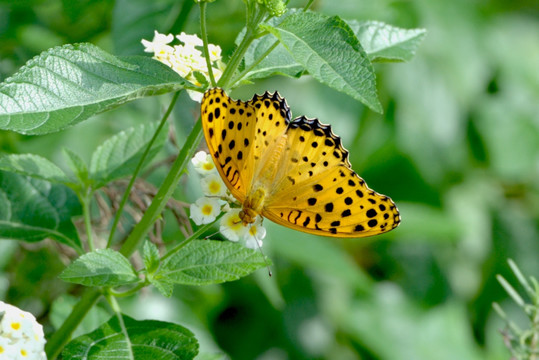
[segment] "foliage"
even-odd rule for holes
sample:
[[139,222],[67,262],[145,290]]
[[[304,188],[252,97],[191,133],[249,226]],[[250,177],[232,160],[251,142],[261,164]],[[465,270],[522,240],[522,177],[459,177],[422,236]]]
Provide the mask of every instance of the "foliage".
[[[526,273],[537,274],[539,199],[536,159],[539,154],[537,44],[539,25],[527,0],[514,3],[424,2],[291,1],[281,17],[283,1],[156,1],[51,2],[29,1],[0,4],[0,80],[0,143],[4,154],[0,159],[0,217],[2,289],[7,300],[35,313],[45,326],[48,356],[105,358],[110,351],[121,352],[121,359],[159,357],[166,351],[170,358],[221,358],[224,353],[235,359],[269,358],[402,359],[432,358],[505,359],[509,354],[498,331],[504,324],[490,311],[493,300],[501,304],[510,322],[516,315],[496,280],[496,273],[507,278],[506,257],[513,257]],[[186,215],[186,205],[197,198],[199,178],[187,165],[202,139],[197,107],[182,90],[202,93],[212,81],[195,71],[199,85],[190,83],[168,67],[142,53],[141,38],[150,39],[155,29],[165,33],[196,33],[222,47],[226,68],[217,85],[234,92],[233,97],[250,98],[254,92],[278,89],[295,111],[331,124],[347,146],[354,169],[372,185],[395,200],[404,220],[397,230],[376,240],[346,241],[322,239],[269,224],[264,251],[273,262],[271,279],[265,269],[270,259],[239,244],[221,241],[211,224],[194,230]]]

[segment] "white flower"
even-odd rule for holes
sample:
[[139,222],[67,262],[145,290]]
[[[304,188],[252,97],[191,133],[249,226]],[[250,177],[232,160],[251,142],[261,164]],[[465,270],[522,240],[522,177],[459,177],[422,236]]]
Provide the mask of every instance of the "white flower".
[[206,197],[202,197],[190,206],[190,218],[198,225],[207,224],[213,222],[220,213],[221,211],[221,206],[224,202],[221,200]]
[[203,44],[202,39],[201,39],[196,35],[189,35],[184,32],[180,33],[182,34],[176,36],[176,38],[182,42],[187,46],[203,46]]
[[242,237],[244,236],[248,229],[242,224],[242,221],[239,216],[241,209],[237,209],[232,209],[228,212],[221,218],[220,225],[220,231],[223,236],[225,236],[228,240],[236,242]]
[[164,35],[166,34],[161,34],[154,30],[154,37],[152,41],[149,41],[142,39],[141,42],[145,48],[144,51],[147,52],[152,52],[156,54],[167,52],[164,50],[172,51],[172,47],[167,44],[173,41],[174,37],[172,34]]
[[42,326],[38,323],[33,315],[6,303],[0,302],[0,359],[37,359],[35,360],[47,359],[44,350],[45,341]]
[[208,196],[221,197],[226,195],[227,188],[220,176],[214,173],[206,176],[201,180],[201,184],[203,193]]
[[199,151],[194,156],[191,161],[195,169],[199,174],[204,175],[208,175],[214,173],[217,171],[211,155],[203,151]]
[[[169,45],[174,39],[173,34],[164,35],[155,31],[154,39],[151,42],[146,40],[141,40],[146,52],[154,52],[154,58],[170,67],[181,76],[198,87],[202,86],[200,79],[194,76],[194,72],[199,72],[209,83],[209,72],[208,65],[201,49],[203,42],[197,35],[190,35],[183,32],[175,37],[183,43],[183,45]],[[225,67],[221,60],[221,48],[213,44],[208,44],[210,65],[216,81],[220,78]],[[188,93],[194,101],[200,102],[204,94],[200,92],[188,90]]]
[[262,225],[262,218],[259,216],[257,216],[254,223],[249,225],[248,230],[244,236],[245,244],[246,248],[255,249],[262,247],[263,242],[262,239],[264,239],[266,235],[266,229]]
[[210,59],[213,63],[214,62],[221,60],[221,50],[220,46],[212,44],[208,44],[208,48]]

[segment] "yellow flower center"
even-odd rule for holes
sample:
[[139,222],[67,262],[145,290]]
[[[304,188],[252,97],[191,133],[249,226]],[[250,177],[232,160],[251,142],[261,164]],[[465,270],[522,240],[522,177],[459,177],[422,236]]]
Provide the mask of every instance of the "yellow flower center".
[[20,352],[23,357],[27,357],[28,354],[26,350],[22,349],[21,348]]
[[17,322],[15,322],[11,323],[11,325],[12,329],[17,330],[19,330],[21,327],[21,323]]
[[4,353],[5,350],[4,350],[3,346],[0,346],[0,354]]
[[211,205],[204,205],[201,210],[201,212],[205,215],[209,215],[211,214],[213,209]]
[[214,168],[214,164],[210,162],[205,162],[203,166],[203,169],[206,170],[212,170]]
[[220,183],[216,181],[214,181],[209,184],[209,189],[212,194],[218,193],[220,191],[221,187]]
[[236,231],[238,230],[243,226],[241,218],[237,214],[233,216],[231,216],[228,220],[228,227]]
[[257,231],[255,230],[257,230],[256,226],[252,225],[251,226],[249,230],[250,235],[254,237],[255,236]]

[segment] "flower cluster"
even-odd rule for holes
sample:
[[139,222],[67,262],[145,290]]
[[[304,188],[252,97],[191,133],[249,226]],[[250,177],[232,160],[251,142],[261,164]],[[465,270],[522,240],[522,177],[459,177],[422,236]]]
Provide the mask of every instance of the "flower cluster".
[[[175,37],[183,43],[175,46],[168,45],[175,39],[172,34],[165,35],[155,31],[153,41],[141,40],[145,48],[144,52],[154,53],[154,58],[170,67],[181,76],[197,86],[202,86],[196,74],[200,74],[207,80],[209,80],[207,63],[201,50],[203,45],[202,40],[196,35],[189,35],[183,32]],[[220,78],[224,69],[224,65],[221,60],[221,47],[212,44],[208,44],[208,51],[213,73],[216,80]],[[191,91],[187,91],[193,100],[200,102],[202,98],[202,93]]]
[[38,323],[33,315],[18,308],[0,301],[0,359],[18,360],[27,359],[37,360],[46,359],[46,355],[44,351],[45,340],[42,326]]
[[208,224],[216,220],[216,219],[222,211],[226,212],[220,220],[220,230],[221,234],[231,241],[237,241],[241,240],[245,241],[245,246],[253,249],[262,246],[262,239],[266,236],[266,231],[262,224],[262,218],[258,215],[254,223],[244,226],[239,215],[241,210],[237,205],[236,201],[229,191],[218,173],[210,154],[200,151],[195,155],[191,161],[195,169],[202,177],[201,183],[204,196],[191,205],[190,210],[190,217],[197,225]]

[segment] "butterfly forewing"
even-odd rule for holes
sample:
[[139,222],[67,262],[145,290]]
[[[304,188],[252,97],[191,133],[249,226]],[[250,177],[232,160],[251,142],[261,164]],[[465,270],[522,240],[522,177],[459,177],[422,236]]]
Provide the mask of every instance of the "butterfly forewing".
[[235,197],[242,203],[249,192],[254,178],[264,165],[261,161],[267,148],[274,144],[277,138],[285,132],[290,118],[290,111],[284,100],[277,93],[271,94],[267,92],[263,95],[256,95],[248,102],[230,99],[222,89],[214,88],[205,93],[201,106],[201,114],[204,133],[209,150],[225,183]]

